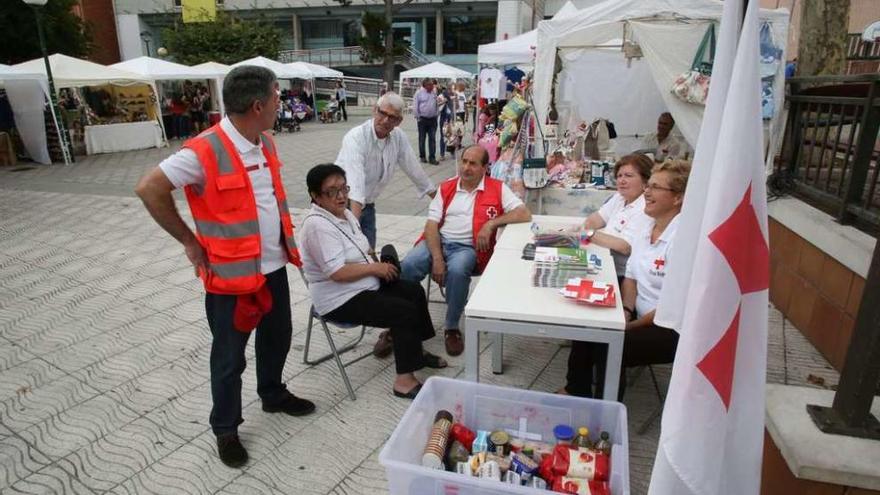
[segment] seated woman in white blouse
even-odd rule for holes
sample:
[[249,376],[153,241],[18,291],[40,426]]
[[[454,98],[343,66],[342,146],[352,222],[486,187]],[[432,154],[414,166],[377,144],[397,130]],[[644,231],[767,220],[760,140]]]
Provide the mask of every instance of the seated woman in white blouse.
[[422,385],[413,373],[426,366],[434,368],[446,367],[447,363],[441,358],[423,350],[422,343],[435,335],[424,292],[419,284],[401,280],[394,264],[378,262],[370,255],[370,245],[354,215],[347,208],[349,187],[343,169],[333,163],[314,166],[308,173],[306,181],[313,205],[300,226],[298,237],[304,271],[315,310],[328,320],[342,323],[364,325],[390,329],[397,373],[393,386],[393,395],[413,400]]
[[[654,168],[645,190],[645,212],[653,221],[644,233],[633,238],[632,247],[621,288],[626,325],[621,374],[626,367],[665,363],[670,363],[674,360],[678,339],[677,331],[654,325],[654,314],[668,267],[667,261],[676,230],[691,164],[683,160],[668,160]],[[603,393],[605,360],[607,356],[607,347],[601,343],[603,353],[589,352],[589,343],[574,341],[568,364],[567,385],[559,392],[586,397],[601,397]],[[592,369],[594,364],[598,364],[599,374],[596,395],[592,393]],[[622,378],[617,400],[622,400],[626,382]]]
[[654,165],[653,161],[645,154],[631,154],[623,157],[614,164],[614,172],[616,179],[617,191],[598,211],[591,214],[585,221],[582,228],[586,230],[586,236],[591,242],[610,249],[614,260],[618,278],[622,279],[631,248],[633,238],[645,232],[652,221],[645,213],[645,199],[643,193]]

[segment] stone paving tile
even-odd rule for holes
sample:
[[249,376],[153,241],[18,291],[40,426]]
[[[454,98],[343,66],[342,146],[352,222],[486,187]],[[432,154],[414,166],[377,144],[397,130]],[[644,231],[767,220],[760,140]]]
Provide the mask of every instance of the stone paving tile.
[[[369,357],[347,368],[359,399],[350,402],[333,361],[310,367],[302,363],[309,304],[308,293],[295,269],[289,268],[294,335],[283,376],[292,392],[315,400],[317,413],[300,419],[263,412],[256,391],[253,344],[246,349],[247,368],[243,376],[243,424],[240,431],[252,461],[242,470],[227,469],[216,457],[214,438],[207,421],[211,403],[208,366],[210,334],[205,321],[203,292],[178,244],[158,228],[131,192],[140,176],[181,145],[177,141],[168,148],[82,158],[75,165],[42,167],[14,174],[0,167],[0,460],[0,493],[154,493],[387,494],[387,480],[377,455],[409,404],[390,395],[394,360]],[[551,392],[564,382],[568,350],[557,341],[538,338],[506,337],[503,375],[492,375],[490,338],[482,337],[480,374],[484,382]],[[837,373],[775,309],[770,308],[767,381],[826,387],[836,386]],[[365,118],[363,111],[349,123],[307,127],[303,133],[276,136],[295,222],[308,206],[303,177],[310,165],[334,160],[344,131]],[[632,494],[646,493],[659,433],[659,419],[649,423],[645,434],[635,432],[660,403],[646,371],[632,371],[625,403],[628,410]],[[379,243],[393,242],[404,256],[422,228],[428,200],[417,198],[408,179],[399,173],[378,202]],[[449,368],[420,372],[419,376],[462,377],[465,362],[462,357],[448,358]],[[424,170],[437,182],[455,173],[450,161]],[[370,328],[351,357],[369,353],[379,331]],[[322,331],[314,328],[312,355],[329,350]],[[442,303],[431,303],[429,309],[439,332],[445,309]],[[668,385],[671,366],[653,368],[663,391]],[[428,350],[444,355],[442,337],[426,342]],[[352,331],[331,329],[339,345]],[[178,207],[187,222],[192,218],[178,193]],[[408,118],[403,128],[415,142],[414,124]]]

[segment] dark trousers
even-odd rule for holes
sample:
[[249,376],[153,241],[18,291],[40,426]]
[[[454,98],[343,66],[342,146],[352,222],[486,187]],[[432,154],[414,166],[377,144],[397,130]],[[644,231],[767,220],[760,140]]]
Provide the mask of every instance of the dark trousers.
[[422,342],[435,336],[435,332],[428,309],[427,300],[423,289],[420,284],[403,280],[399,280],[391,284],[382,285],[378,290],[361,292],[339,307],[323,316],[327,319],[336,322],[352,324],[362,324],[373,327],[390,329],[395,359],[396,373],[401,374],[417,371],[425,366],[422,346]]
[[[234,328],[233,319],[237,296],[207,293],[206,298],[206,311],[209,326],[213,336],[210,358],[211,384],[213,406],[210,416],[210,423],[214,434],[234,433],[243,421],[241,414],[241,375],[246,368],[245,350],[251,333],[240,332]],[[256,329],[255,353],[256,357],[257,392],[264,404],[276,404],[286,399],[287,395],[286,385],[282,382],[282,371],[290,347],[292,330],[289,290],[286,268],[282,268],[266,275],[266,283],[272,295],[272,310],[263,316]]]
[[347,108],[346,100],[344,99],[340,99],[339,102],[339,108],[342,113],[344,121],[347,121],[347,111],[346,106]]
[[[673,363],[679,336],[674,330],[653,325],[648,327],[626,330],[625,335],[618,400],[622,402],[626,386],[624,370],[629,367],[657,364]],[[576,396],[601,398],[604,392],[605,368],[607,357],[607,344],[577,341],[573,341],[568,362],[566,392]],[[595,396],[592,391],[594,364],[597,369]]]
[[425,158],[425,142],[427,137],[429,154],[428,155],[430,161],[435,161],[435,150],[436,146],[435,137],[438,123],[438,119],[435,115],[434,117],[420,117],[418,121],[419,156],[423,161]]

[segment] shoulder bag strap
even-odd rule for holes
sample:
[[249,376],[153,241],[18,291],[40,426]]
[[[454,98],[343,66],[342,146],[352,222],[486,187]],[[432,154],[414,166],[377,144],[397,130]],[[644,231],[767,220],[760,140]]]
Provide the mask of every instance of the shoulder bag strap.
[[348,234],[335,223],[330,220],[322,215],[318,214],[308,214],[303,220],[303,224],[310,218],[315,217],[323,219],[332,225],[350,241],[362,255],[368,265],[371,262],[367,255]]

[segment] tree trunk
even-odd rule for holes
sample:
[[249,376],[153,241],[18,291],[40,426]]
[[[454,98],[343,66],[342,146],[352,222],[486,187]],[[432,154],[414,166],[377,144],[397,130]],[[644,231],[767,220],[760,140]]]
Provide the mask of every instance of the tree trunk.
[[844,74],[846,69],[846,46],[850,5],[850,0],[804,0],[801,9],[802,15],[798,48],[797,76]]
[[392,24],[393,24],[393,0],[384,0],[385,12],[385,19],[387,24],[384,36],[385,49],[383,57],[384,80],[389,84],[389,89],[393,88],[394,78],[394,40]]

